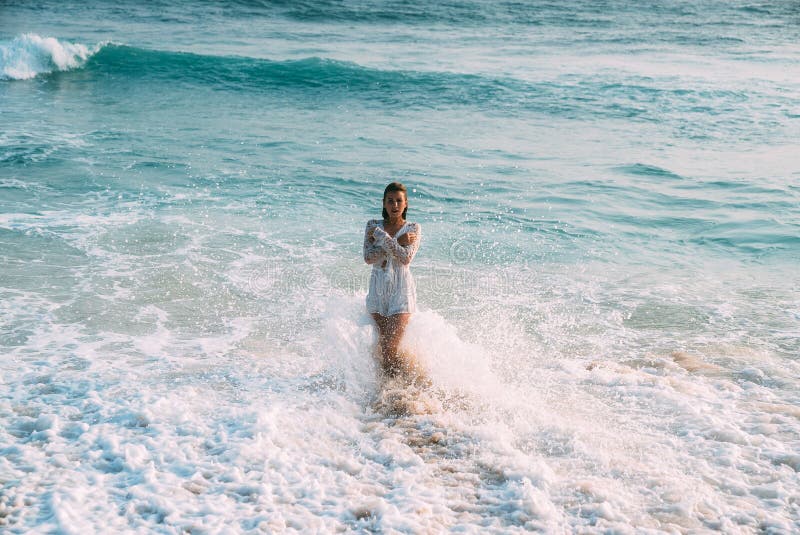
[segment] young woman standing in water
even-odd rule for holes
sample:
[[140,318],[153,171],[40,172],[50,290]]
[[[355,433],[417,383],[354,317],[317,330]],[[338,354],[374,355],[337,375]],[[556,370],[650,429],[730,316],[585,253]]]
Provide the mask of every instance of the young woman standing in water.
[[385,188],[383,198],[383,220],[368,220],[365,231],[363,251],[365,263],[373,265],[366,299],[367,309],[375,321],[379,330],[379,343],[382,369],[390,376],[415,370],[415,363],[401,357],[398,348],[410,316],[416,309],[416,289],[409,266],[419,247],[421,236],[420,224],[406,222],[407,206],[407,190],[403,184],[394,181]]

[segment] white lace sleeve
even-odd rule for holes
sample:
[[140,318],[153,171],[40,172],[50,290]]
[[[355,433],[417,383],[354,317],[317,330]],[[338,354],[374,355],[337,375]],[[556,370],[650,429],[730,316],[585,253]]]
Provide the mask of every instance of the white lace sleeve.
[[421,239],[421,226],[417,223],[412,223],[410,231],[416,234],[415,240],[408,245],[404,246],[400,245],[395,238],[391,238],[382,228],[378,227],[374,230],[375,242],[377,244],[398,260],[402,264],[407,265],[411,262],[419,247]]
[[367,223],[364,235],[363,254],[364,259],[367,264],[375,264],[383,257],[384,253],[382,247],[377,244],[377,239],[371,240],[369,238],[369,231],[374,228],[378,228],[376,220],[369,220]]

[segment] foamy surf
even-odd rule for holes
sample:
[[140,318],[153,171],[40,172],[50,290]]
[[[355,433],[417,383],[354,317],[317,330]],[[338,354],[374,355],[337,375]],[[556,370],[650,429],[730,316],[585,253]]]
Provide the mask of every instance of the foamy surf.
[[0,79],[17,80],[31,79],[39,75],[60,71],[65,71],[82,67],[89,58],[101,48],[102,44],[91,47],[80,43],[73,43],[59,40],[53,37],[45,37],[32,33],[27,33],[19,36],[10,41],[0,42]]

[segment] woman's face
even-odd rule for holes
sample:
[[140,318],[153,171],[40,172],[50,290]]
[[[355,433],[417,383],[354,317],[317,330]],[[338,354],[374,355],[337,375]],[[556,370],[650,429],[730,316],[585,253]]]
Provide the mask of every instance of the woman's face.
[[404,193],[400,191],[392,191],[387,193],[383,202],[383,207],[389,215],[390,219],[400,218],[407,206],[407,202]]

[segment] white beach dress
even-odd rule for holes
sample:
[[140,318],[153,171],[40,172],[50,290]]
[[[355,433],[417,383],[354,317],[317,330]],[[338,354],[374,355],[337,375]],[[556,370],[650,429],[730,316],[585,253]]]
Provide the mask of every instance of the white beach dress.
[[[365,261],[373,266],[371,273],[366,301],[368,313],[377,313],[387,317],[398,313],[411,313],[416,311],[416,288],[410,269],[410,264],[419,247],[421,239],[421,229],[419,224],[406,222],[393,237],[386,233],[381,220],[369,220],[366,225],[363,248]],[[409,232],[417,233],[413,243],[403,247],[397,241],[398,237]],[[370,242],[368,235],[371,229],[374,229],[374,241]]]

